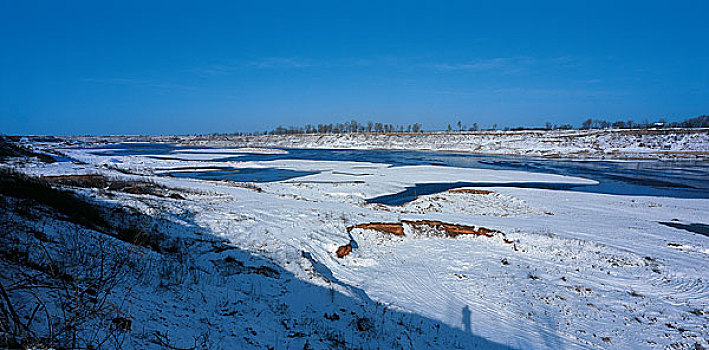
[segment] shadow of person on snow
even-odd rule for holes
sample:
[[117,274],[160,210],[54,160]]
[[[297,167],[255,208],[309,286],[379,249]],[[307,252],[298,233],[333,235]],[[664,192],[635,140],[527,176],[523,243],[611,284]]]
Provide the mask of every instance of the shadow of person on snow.
[[472,334],[471,325],[471,312],[468,306],[466,305],[462,310],[462,321],[463,327],[465,332],[468,333]]

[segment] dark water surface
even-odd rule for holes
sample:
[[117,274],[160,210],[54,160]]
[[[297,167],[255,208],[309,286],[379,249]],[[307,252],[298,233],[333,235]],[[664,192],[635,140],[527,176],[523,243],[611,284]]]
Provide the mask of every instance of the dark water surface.
[[[412,196],[439,192],[456,187],[471,186],[481,187],[500,186],[549,188],[609,194],[664,196],[680,198],[709,198],[709,162],[697,161],[592,161],[503,156],[480,155],[423,151],[383,150],[301,149],[285,149],[288,154],[227,154],[223,157],[209,162],[228,161],[310,160],[371,162],[390,164],[394,166],[417,165],[429,165],[504,170],[515,170],[574,176],[597,180],[598,185],[465,183],[419,184],[398,194],[370,199],[380,203],[390,204],[413,199]],[[236,169],[225,168],[216,170],[195,171],[171,174],[199,178],[215,178],[236,181],[257,181],[262,182],[279,181],[310,174],[282,169]],[[96,147],[94,153],[105,155],[168,155],[193,149],[210,149],[206,147],[191,147],[168,144],[151,144],[128,143]]]
[[688,224],[676,222],[659,222],[660,224],[671,227],[688,231],[694,233],[703,235],[709,237],[709,225],[705,224],[697,223],[690,223]]
[[528,188],[566,190],[574,188],[578,184],[550,183],[523,182],[517,183],[512,182],[508,183],[476,182],[455,182],[453,183],[421,183],[406,188],[405,190],[398,193],[371,198],[366,200],[369,203],[379,203],[389,205],[401,205],[413,201],[419,196],[444,192],[454,188],[467,187],[505,187]]
[[287,180],[292,178],[314,174],[318,172],[296,171],[287,169],[269,168],[236,168],[224,167],[224,168],[204,170],[197,169],[188,171],[182,171],[168,172],[164,174],[176,177],[182,177],[213,180],[224,180],[240,182],[270,182]]

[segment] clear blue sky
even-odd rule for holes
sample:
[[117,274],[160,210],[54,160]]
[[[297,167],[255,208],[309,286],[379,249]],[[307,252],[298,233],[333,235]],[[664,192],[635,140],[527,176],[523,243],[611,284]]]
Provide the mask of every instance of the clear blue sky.
[[0,0],[0,134],[155,134],[251,131],[276,127],[352,120],[423,124],[426,129],[442,128],[459,120],[484,126],[542,125],[546,122],[578,124],[586,118],[673,120],[709,113],[709,1],[474,1],[328,2],[218,1],[204,5],[197,1],[62,1]]

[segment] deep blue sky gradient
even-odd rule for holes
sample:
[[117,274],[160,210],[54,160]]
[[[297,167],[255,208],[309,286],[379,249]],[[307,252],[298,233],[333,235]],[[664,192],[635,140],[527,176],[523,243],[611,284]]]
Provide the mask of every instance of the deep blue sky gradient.
[[423,124],[425,129],[440,129],[459,120],[484,126],[542,125],[546,122],[579,124],[584,118],[676,120],[709,112],[709,1],[466,1],[336,2],[222,1],[205,3],[181,1],[0,1],[0,134],[182,134],[263,130],[279,126],[314,124],[352,120]]

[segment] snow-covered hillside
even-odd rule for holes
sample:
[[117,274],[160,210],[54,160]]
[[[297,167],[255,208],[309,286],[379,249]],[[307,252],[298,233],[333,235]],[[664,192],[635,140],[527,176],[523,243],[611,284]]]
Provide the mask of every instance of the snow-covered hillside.
[[[256,161],[216,161],[230,149],[182,150],[180,158],[156,155],[100,155],[51,143],[37,143],[34,148],[64,154],[74,162],[43,163],[35,159],[11,160],[2,165],[32,176],[42,176],[54,186],[68,188],[100,206],[132,209],[134,214],[111,218],[116,225],[137,220],[161,239],[153,245],[137,245],[107,236],[109,229],[76,224],[44,203],[25,210],[12,195],[3,195],[2,220],[13,225],[2,243],[27,254],[26,260],[2,259],[2,285],[19,286],[18,276],[31,274],[35,265],[20,262],[63,256],[62,251],[81,252],[64,260],[98,262],[106,248],[130,260],[120,267],[125,277],[108,292],[98,291],[110,306],[80,334],[85,339],[109,339],[104,343],[130,348],[370,348],[374,349],[565,348],[700,348],[709,346],[709,237],[691,231],[692,225],[706,225],[709,200],[640,196],[622,196],[554,190],[499,187],[451,191],[423,196],[399,207],[367,203],[368,198],[399,192],[412,184],[448,182],[545,183],[594,183],[584,178],[517,171],[471,169],[437,166],[391,166],[379,163],[294,160]],[[403,137],[317,136],[227,140],[222,145],[308,147],[378,147],[403,148],[415,141],[439,149],[471,147],[487,137],[452,136],[419,136]],[[282,181],[257,184],[160,176],[174,169],[217,168],[274,168],[315,173]],[[603,140],[643,154],[635,136],[597,134],[569,137],[559,153],[570,152],[583,137],[590,155],[606,146],[587,146]],[[6,289],[22,315],[31,315],[38,300],[54,300],[59,297],[39,294],[39,299],[22,288]],[[680,134],[668,151],[707,150],[707,133]],[[509,144],[491,137],[484,147],[510,146],[513,152],[524,143],[544,146],[548,136],[508,136]],[[48,333],[45,313],[36,312],[33,333]],[[668,136],[649,136],[641,140],[663,144]],[[526,147],[530,154],[545,154],[543,147]],[[62,306],[36,307],[50,315]],[[239,152],[280,152],[250,148]],[[337,256],[341,247],[348,247],[344,257]],[[200,144],[200,139],[182,140]]]

